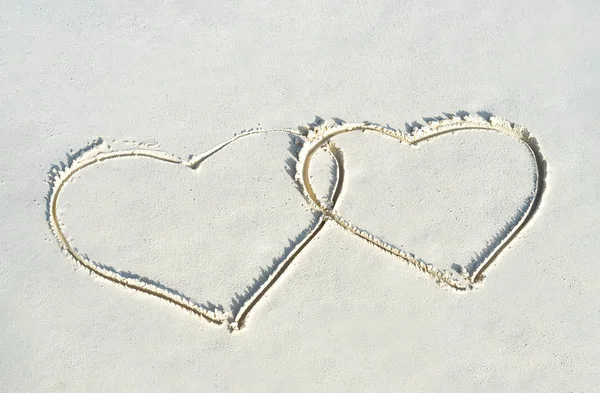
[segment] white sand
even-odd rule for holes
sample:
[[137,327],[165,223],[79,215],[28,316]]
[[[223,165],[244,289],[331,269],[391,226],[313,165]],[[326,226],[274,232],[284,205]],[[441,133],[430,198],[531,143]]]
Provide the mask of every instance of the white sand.
[[[256,391],[404,391],[485,391],[594,392],[600,390],[600,263],[600,155],[600,15],[594,2],[550,4],[546,2],[356,3],[322,2],[242,4],[34,3],[4,1],[0,5],[0,146],[0,218],[4,231],[0,254],[0,392],[208,391],[213,392]],[[335,117],[351,122],[372,121],[403,131],[415,121],[464,112],[499,116],[528,127],[547,163],[544,193],[532,219],[484,272],[485,278],[465,292],[439,285],[427,274],[357,237],[333,222],[326,223],[250,313],[242,329],[233,333],[169,302],[98,277],[64,255],[48,224],[46,195],[50,168],[100,136],[115,152],[132,148],[181,156],[179,165],[136,156],[109,160],[83,169],[64,185],[57,214],[73,247],[107,269],[146,277],[167,294],[181,293],[201,307],[235,315],[267,281],[261,269],[271,272],[319,221],[294,183],[298,137],[280,133],[252,135],[237,140],[192,169],[184,164],[247,128],[296,128],[316,119]],[[334,210],[348,221],[444,270],[468,265],[514,217],[535,188],[535,164],[525,145],[512,137],[486,131],[460,131],[410,146],[374,132],[343,134],[333,140],[343,155],[344,183]],[[336,166],[330,154],[318,152],[309,172],[319,198],[329,201],[335,188]]]

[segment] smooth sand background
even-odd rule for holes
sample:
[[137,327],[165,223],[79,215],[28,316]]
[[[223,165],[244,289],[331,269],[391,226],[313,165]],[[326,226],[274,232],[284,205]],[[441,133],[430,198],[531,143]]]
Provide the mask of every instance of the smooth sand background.
[[[221,4],[178,2],[0,2],[0,158],[0,220],[4,232],[0,252],[0,392],[57,391],[257,391],[494,391],[593,392],[599,390],[600,252],[600,186],[599,165],[600,133],[600,16],[596,2],[498,1],[410,2],[228,2]],[[241,130],[255,126],[292,127],[312,121],[316,116],[385,123],[401,128],[422,118],[461,111],[490,113],[526,125],[537,138],[548,163],[548,185],[539,212],[528,227],[494,264],[481,288],[465,295],[442,289],[426,277],[333,226],[327,227],[299,258],[273,293],[255,310],[245,331],[232,335],[159,300],[93,278],[64,258],[44,219],[49,167],[97,137],[159,141],[165,150],[184,156],[206,150]]]

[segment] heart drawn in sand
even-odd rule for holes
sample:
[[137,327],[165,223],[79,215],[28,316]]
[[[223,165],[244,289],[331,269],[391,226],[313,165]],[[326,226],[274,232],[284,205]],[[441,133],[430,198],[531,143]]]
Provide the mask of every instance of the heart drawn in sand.
[[[300,155],[300,169],[297,173],[297,179],[302,186],[306,198],[313,207],[347,231],[361,238],[371,244],[415,266],[432,277],[438,282],[459,290],[469,289],[483,278],[483,273],[490,264],[513,239],[531,218],[537,208],[544,187],[545,163],[536,142],[525,128],[495,117],[487,120],[480,116],[468,115],[463,117],[451,116],[447,118],[429,122],[427,126],[414,128],[411,132],[400,131],[389,127],[370,123],[360,123],[356,124],[340,123],[330,127],[325,126],[314,129],[308,136],[309,142],[304,145]],[[477,130],[497,132],[517,140],[525,145],[535,164],[534,188],[523,206],[519,207],[511,220],[480,254],[476,263],[471,263],[469,269],[463,269],[459,274],[438,268],[433,264],[423,260],[410,251],[386,242],[368,229],[361,228],[345,219],[332,205],[318,197],[312,184],[309,171],[314,154],[325,144],[331,144],[334,137],[343,134],[358,131],[373,131],[393,138],[400,142],[415,146],[424,141],[446,134],[464,130]],[[333,149],[332,152],[340,164],[340,182],[344,179],[343,159],[337,150]]]
[[[177,305],[216,324],[227,323],[230,330],[240,329],[253,308],[274,284],[304,247],[317,235],[327,221],[335,222],[346,231],[415,266],[441,283],[460,290],[468,289],[481,280],[485,270],[504,248],[528,222],[536,210],[543,190],[545,164],[536,142],[524,128],[494,117],[487,120],[479,116],[451,117],[447,119],[431,122],[426,126],[406,132],[370,123],[359,123],[351,124],[338,121],[332,126],[314,124],[307,127],[274,130],[256,129],[246,131],[204,153],[185,160],[173,155],[152,149],[142,148],[115,151],[98,149],[95,144],[72,157],[69,164],[51,171],[51,188],[48,196],[47,219],[64,252],[78,264],[100,277],[139,291],[161,298]],[[74,246],[65,232],[58,213],[59,198],[66,183],[77,173],[83,169],[104,161],[128,157],[142,157],[174,165],[182,165],[193,170],[199,168],[203,162],[240,138],[269,132],[284,132],[294,135],[303,146],[300,152],[296,175],[298,185],[309,204],[317,213],[316,219],[276,263],[271,271],[259,280],[253,289],[231,315],[219,308],[206,306],[172,288],[167,287],[152,279],[133,273],[118,270],[112,266],[93,260]],[[335,136],[354,131],[374,131],[391,137],[402,143],[417,145],[422,141],[462,130],[479,130],[502,133],[523,143],[536,162],[535,188],[523,207],[518,210],[514,219],[482,253],[478,264],[458,275],[439,268],[408,251],[387,243],[366,229],[362,229],[350,223],[335,210],[335,205],[343,186],[344,170],[341,153],[332,140]],[[318,196],[311,179],[310,170],[316,152],[324,147],[334,159],[335,170],[330,199]]]
[[[161,298],[177,305],[215,324],[227,323],[232,330],[242,327],[250,311],[266,293],[300,252],[320,230],[324,224],[324,217],[318,212],[308,213],[312,218],[310,223],[294,239],[287,239],[289,243],[282,242],[285,247],[283,254],[274,259],[270,265],[261,268],[260,276],[254,278],[251,285],[244,285],[232,300],[231,310],[224,310],[210,302],[202,303],[196,301],[197,293],[190,297],[189,288],[185,290],[172,283],[167,285],[144,273],[144,267],[132,271],[116,267],[116,262],[120,265],[124,262],[120,256],[106,260],[96,260],[93,253],[88,257],[86,248],[80,251],[77,243],[69,235],[59,209],[65,190],[70,192],[70,187],[64,187],[77,177],[90,176],[85,169],[94,167],[103,172],[107,170],[103,163],[112,163],[112,167],[120,173],[134,163],[127,164],[126,160],[133,158],[142,159],[136,166],[148,170],[150,162],[170,166],[174,170],[173,175],[193,176],[189,180],[199,179],[196,170],[204,173],[206,164],[211,164],[219,152],[240,139],[255,135],[270,133],[288,133],[295,151],[307,132],[297,130],[276,130],[252,129],[242,133],[206,152],[192,157],[188,160],[163,152],[142,144],[136,144],[131,149],[131,143],[126,141],[126,148],[118,147],[118,143],[107,144],[99,140],[72,156],[69,163],[51,171],[51,189],[48,199],[48,217],[49,223],[64,252],[78,264],[97,276],[145,293]],[[198,261],[182,261],[172,260],[169,256],[157,262],[168,267],[174,262],[187,264],[192,263],[203,265],[203,255],[197,255]],[[334,203],[338,193],[333,191],[337,188],[336,173],[331,173],[332,179],[332,203]],[[109,239],[98,245],[100,250],[115,246]],[[229,255],[230,258],[240,259],[239,263],[247,266],[249,261],[242,256]],[[208,172],[200,177],[209,181],[216,174]],[[131,183],[124,183],[125,194],[119,194],[121,198],[128,198],[127,186]],[[100,189],[93,187],[95,191],[107,196],[101,182]],[[226,191],[236,187],[225,183],[220,188]],[[80,193],[75,190],[72,195],[77,203]],[[226,268],[230,265],[225,257],[221,264]],[[224,170],[220,162],[212,169]],[[249,182],[255,182],[256,177],[248,176]],[[90,223],[98,225],[92,214]],[[205,216],[201,216],[201,224],[206,225]],[[248,196],[242,194],[237,198],[241,201]],[[305,211],[306,207],[299,205],[297,210]],[[99,215],[105,215],[100,205]],[[275,243],[274,251],[281,252]],[[233,157],[235,162],[239,162],[240,158]],[[79,214],[71,215],[71,219],[76,218]],[[266,190],[260,190],[262,198]],[[93,185],[93,180],[84,184]],[[191,233],[192,242],[197,242]],[[130,253],[129,258],[138,258]],[[304,214],[299,220],[308,218]],[[110,220],[103,225],[111,225]],[[276,197],[285,197],[278,193]],[[149,165],[139,166],[145,162]],[[237,171],[238,165],[232,168]],[[120,204],[121,199],[115,201]],[[92,238],[96,238],[92,231]],[[184,175],[189,171],[190,175]]]

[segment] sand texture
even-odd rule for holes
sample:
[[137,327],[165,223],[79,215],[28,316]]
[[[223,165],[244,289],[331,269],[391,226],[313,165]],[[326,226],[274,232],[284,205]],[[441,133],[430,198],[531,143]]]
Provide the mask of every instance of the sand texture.
[[0,220],[3,230],[0,259],[0,392],[600,392],[600,131],[600,15],[597,2],[555,3],[536,1],[372,2],[311,1],[301,2],[24,2],[0,0]]

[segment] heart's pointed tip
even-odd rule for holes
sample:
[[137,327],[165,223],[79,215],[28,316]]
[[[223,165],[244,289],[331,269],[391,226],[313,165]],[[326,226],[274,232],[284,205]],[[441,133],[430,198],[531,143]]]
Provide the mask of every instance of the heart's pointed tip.
[[240,321],[231,321],[227,326],[228,329],[231,334],[235,333],[233,332],[238,332],[241,330],[242,326],[243,325],[238,322]]

